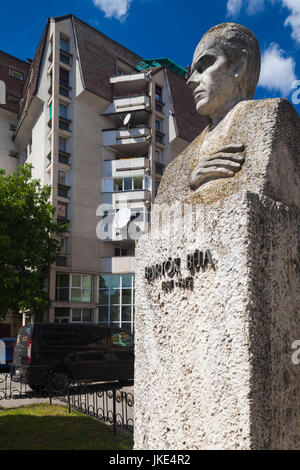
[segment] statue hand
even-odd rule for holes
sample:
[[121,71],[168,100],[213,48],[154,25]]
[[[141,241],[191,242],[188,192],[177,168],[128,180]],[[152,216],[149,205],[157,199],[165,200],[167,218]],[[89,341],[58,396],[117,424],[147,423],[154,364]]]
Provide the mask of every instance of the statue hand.
[[201,185],[211,180],[221,178],[227,178],[231,177],[240,170],[242,165],[244,162],[244,157],[243,153],[245,149],[244,145],[240,144],[230,144],[212,155],[203,157],[194,169],[189,176],[189,184],[192,189],[196,189]]

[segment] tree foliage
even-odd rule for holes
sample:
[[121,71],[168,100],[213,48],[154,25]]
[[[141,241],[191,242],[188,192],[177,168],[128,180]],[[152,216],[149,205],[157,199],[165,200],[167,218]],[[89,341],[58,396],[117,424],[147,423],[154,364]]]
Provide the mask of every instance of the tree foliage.
[[42,186],[38,180],[32,180],[32,166],[27,163],[23,166],[19,166],[17,172],[9,175],[5,174],[4,170],[0,170],[0,318],[5,316],[10,309],[15,314],[27,309],[37,314],[43,312],[49,305],[49,295],[48,290],[45,286],[51,262],[52,264],[59,253],[59,242],[52,235],[60,236],[66,231],[66,227],[54,221],[55,207],[48,202],[51,192],[51,186]]

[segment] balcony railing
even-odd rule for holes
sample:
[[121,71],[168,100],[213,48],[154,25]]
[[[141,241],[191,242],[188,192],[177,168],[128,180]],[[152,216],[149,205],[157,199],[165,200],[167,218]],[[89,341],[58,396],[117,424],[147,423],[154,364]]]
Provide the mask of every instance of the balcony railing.
[[103,273],[133,273],[135,270],[135,257],[131,256],[128,257],[102,257],[101,260],[101,264],[100,271]]
[[150,128],[143,126],[129,129],[113,129],[103,130],[103,146],[110,146],[114,147],[138,143],[149,143],[151,132]]
[[104,114],[107,115],[116,113],[127,112],[131,112],[145,110],[149,111],[151,107],[151,103],[149,95],[145,95],[137,94],[139,95],[131,96],[119,97],[115,97],[113,101],[106,110]]

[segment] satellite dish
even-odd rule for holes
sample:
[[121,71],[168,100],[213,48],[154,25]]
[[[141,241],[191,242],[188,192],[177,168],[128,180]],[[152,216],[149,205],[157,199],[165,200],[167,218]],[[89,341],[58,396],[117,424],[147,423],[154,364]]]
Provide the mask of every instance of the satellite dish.
[[127,225],[130,220],[131,216],[131,211],[130,209],[125,207],[126,208],[119,209],[114,216],[113,220],[113,224],[112,224],[115,229],[121,228]]
[[123,121],[123,125],[125,126],[129,125],[131,121],[133,116],[131,115],[133,114],[130,113],[126,114],[126,115]]

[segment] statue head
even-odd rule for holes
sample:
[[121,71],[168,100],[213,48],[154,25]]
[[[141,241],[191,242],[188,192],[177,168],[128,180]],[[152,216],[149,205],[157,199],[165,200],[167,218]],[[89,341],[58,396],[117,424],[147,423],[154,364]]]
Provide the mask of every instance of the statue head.
[[190,76],[187,83],[193,90],[197,110],[200,114],[209,116],[213,122],[219,121],[238,101],[253,99],[260,72],[260,49],[255,35],[247,28],[241,25],[233,23],[224,23],[213,27],[204,35],[195,50]]

